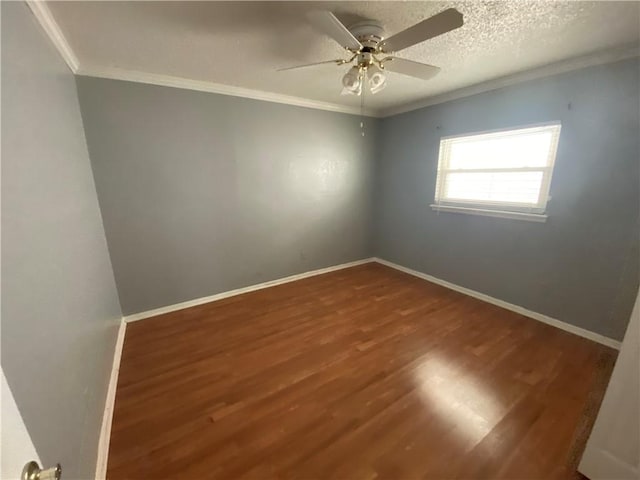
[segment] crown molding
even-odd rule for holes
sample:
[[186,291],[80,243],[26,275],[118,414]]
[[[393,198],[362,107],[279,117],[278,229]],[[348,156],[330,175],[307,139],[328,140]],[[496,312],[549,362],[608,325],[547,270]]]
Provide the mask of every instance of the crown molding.
[[[581,69],[587,67],[612,63],[626,59],[640,56],[640,48],[635,44],[623,46],[565,60],[506,76],[501,77],[400,106],[381,110],[365,109],[364,115],[368,117],[388,117],[466,97],[533,80]],[[257,90],[234,86],[159,74],[155,74],[117,68],[81,67],[73,72],[79,75],[128,81],[228,95],[342,113],[361,115],[360,108]]]
[[[360,108],[275,93],[216,83],[160,74],[149,73],[117,68],[88,67],[82,66],[76,73],[77,75],[127,81],[213,93],[270,102],[329,111],[357,115],[362,115]],[[378,116],[375,111],[365,109],[364,115],[370,117]]]
[[70,69],[74,74],[78,71],[79,65],[78,59],[71,48],[54,18],[45,1],[41,0],[24,0],[55,47]]
[[[24,0],[51,41],[73,73],[79,75],[128,81],[221,94],[277,103],[355,115],[362,115],[360,108],[263,91],[205,81],[194,80],[180,77],[115,68],[90,67],[80,66],[79,62],[47,5],[45,0]],[[370,117],[379,116],[375,110],[365,109],[364,115]]]
[[[180,77],[142,72],[112,67],[80,66],[79,62],[48,7],[45,0],[24,0],[72,72],[78,75],[119,80],[185,89],[207,92],[335,112],[357,115],[362,115],[360,108],[270,92]],[[484,82],[387,109],[365,109],[364,115],[368,117],[389,117],[419,109],[525,82],[532,80],[564,73],[592,66],[601,65],[640,56],[639,44],[630,44],[619,47],[561,61]]]
[[628,44],[623,46],[565,60],[506,76],[501,77],[452,91],[400,106],[386,109],[380,111],[380,117],[388,117],[466,97],[529,81],[581,69],[592,66],[602,65],[640,56],[640,49],[638,44]]

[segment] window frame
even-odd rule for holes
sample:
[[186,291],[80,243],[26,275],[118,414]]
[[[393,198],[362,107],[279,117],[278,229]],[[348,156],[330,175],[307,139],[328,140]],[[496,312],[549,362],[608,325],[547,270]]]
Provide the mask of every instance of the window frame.
[[[538,221],[545,221],[552,176],[558,149],[561,126],[561,121],[549,122],[504,128],[479,132],[474,132],[441,137],[440,141],[437,171],[433,209],[439,211],[466,213],[513,218]],[[502,136],[506,133],[521,134],[527,132],[531,133],[537,130],[549,130],[552,134],[551,143],[546,165],[542,167],[529,167],[474,169],[460,169],[442,168],[449,165],[451,148],[456,139],[466,139],[474,137],[484,137],[488,138]],[[543,176],[540,186],[537,204],[523,204],[519,202],[484,201],[479,200],[449,199],[441,198],[440,195],[449,174],[454,173],[528,172],[527,171],[543,172]]]

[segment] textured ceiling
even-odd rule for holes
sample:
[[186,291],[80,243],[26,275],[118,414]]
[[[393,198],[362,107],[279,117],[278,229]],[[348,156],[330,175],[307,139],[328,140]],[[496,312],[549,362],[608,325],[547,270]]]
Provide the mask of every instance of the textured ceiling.
[[443,68],[439,75],[427,82],[391,73],[385,91],[365,99],[369,108],[382,111],[490,80],[563,60],[638,42],[640,34],[640,2],[586,2],[514,1],[501,2],[114,2],[50,2],[49,8],[78,59],[82,70],[116,68],[217,83],[344,105],[359,106],[358,97],[340,96],[340,77],[348,67],[331,64],[303,70],[276,72],[277,68],[343,57],[343,50],[332,40],[316,32],[305,19],[305,11],[322,9],[331,10],[347,25],[365,17],[381,21],[389,36],[449,7],[454,7],[464,14],[465,25],[459,29],[402,51],[398,56],[436,65]]

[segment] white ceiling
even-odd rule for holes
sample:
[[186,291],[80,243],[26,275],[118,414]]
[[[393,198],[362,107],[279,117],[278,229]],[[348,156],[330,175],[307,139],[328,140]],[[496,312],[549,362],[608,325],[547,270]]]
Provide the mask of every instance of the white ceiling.
[[379,94],[364,99],[370,109],[380,113],[494,79],[592,53],[637,44],[640,37],[640,2],[512,1],[498,2],[125,2],[49,2],[49,9],[80,64],[79,73],[105,72],[113,69],[171,76],[297,97],[339,105],[359,107],[360,98],[340,95],[340,77],[348,67],[329,64],[315,68],[276,73],[277,68],[343,57],[343,50],[334,41],[316,32],[305,19],[305,11],[322,9],[331,10],[347,25],[365,17],[381,21],[389,35],[402,30],[448,7],[454,7],[464,14],[465,25],[459,29],[402,51],[399,56],[439,66],[443,71],[428,83],[391,72],[387,88]]

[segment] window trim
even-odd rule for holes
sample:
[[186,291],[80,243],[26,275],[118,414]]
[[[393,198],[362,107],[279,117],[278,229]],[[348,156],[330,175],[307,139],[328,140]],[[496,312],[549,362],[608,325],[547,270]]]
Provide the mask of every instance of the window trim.
[[[542,123],[524,125],[478,132],[474,132],[441,137],[438,161],[436,182],[432,209],[445,212],[456,212],[509,218],[532,219],[524,217],[533,217],[534,221],[546,221],[547,216],[545,214],[548,202],[551,198],[549,194],[559,141],[561,126],[560,120]],[[523,130],[548,129],[551,127],[552,131],[551,153],[548,164],[542,167],[502,168],[484,169],[459,169],[441,168],[445,161],[445,156],[449,154],[450,148],[446,141],[461,138],[484,136],[492,136],[506,132],[517,132]],[[542,172],[543,176],[537,204],[529,204],[472,200],[455,200],[439,198],[439,193],[443,187],[447,174],[454,172],[525,172],[528,171]],[[492,212],[497,212],[493,215],[488,215]]]
[[547,222],[548,215],[541,213],[534,213],[510,211],[457,206],[432,204],[431,203],[430,208],[438,213],[442,212],[449,213],[458,213],[475,215],[522,220],[543,223]]

